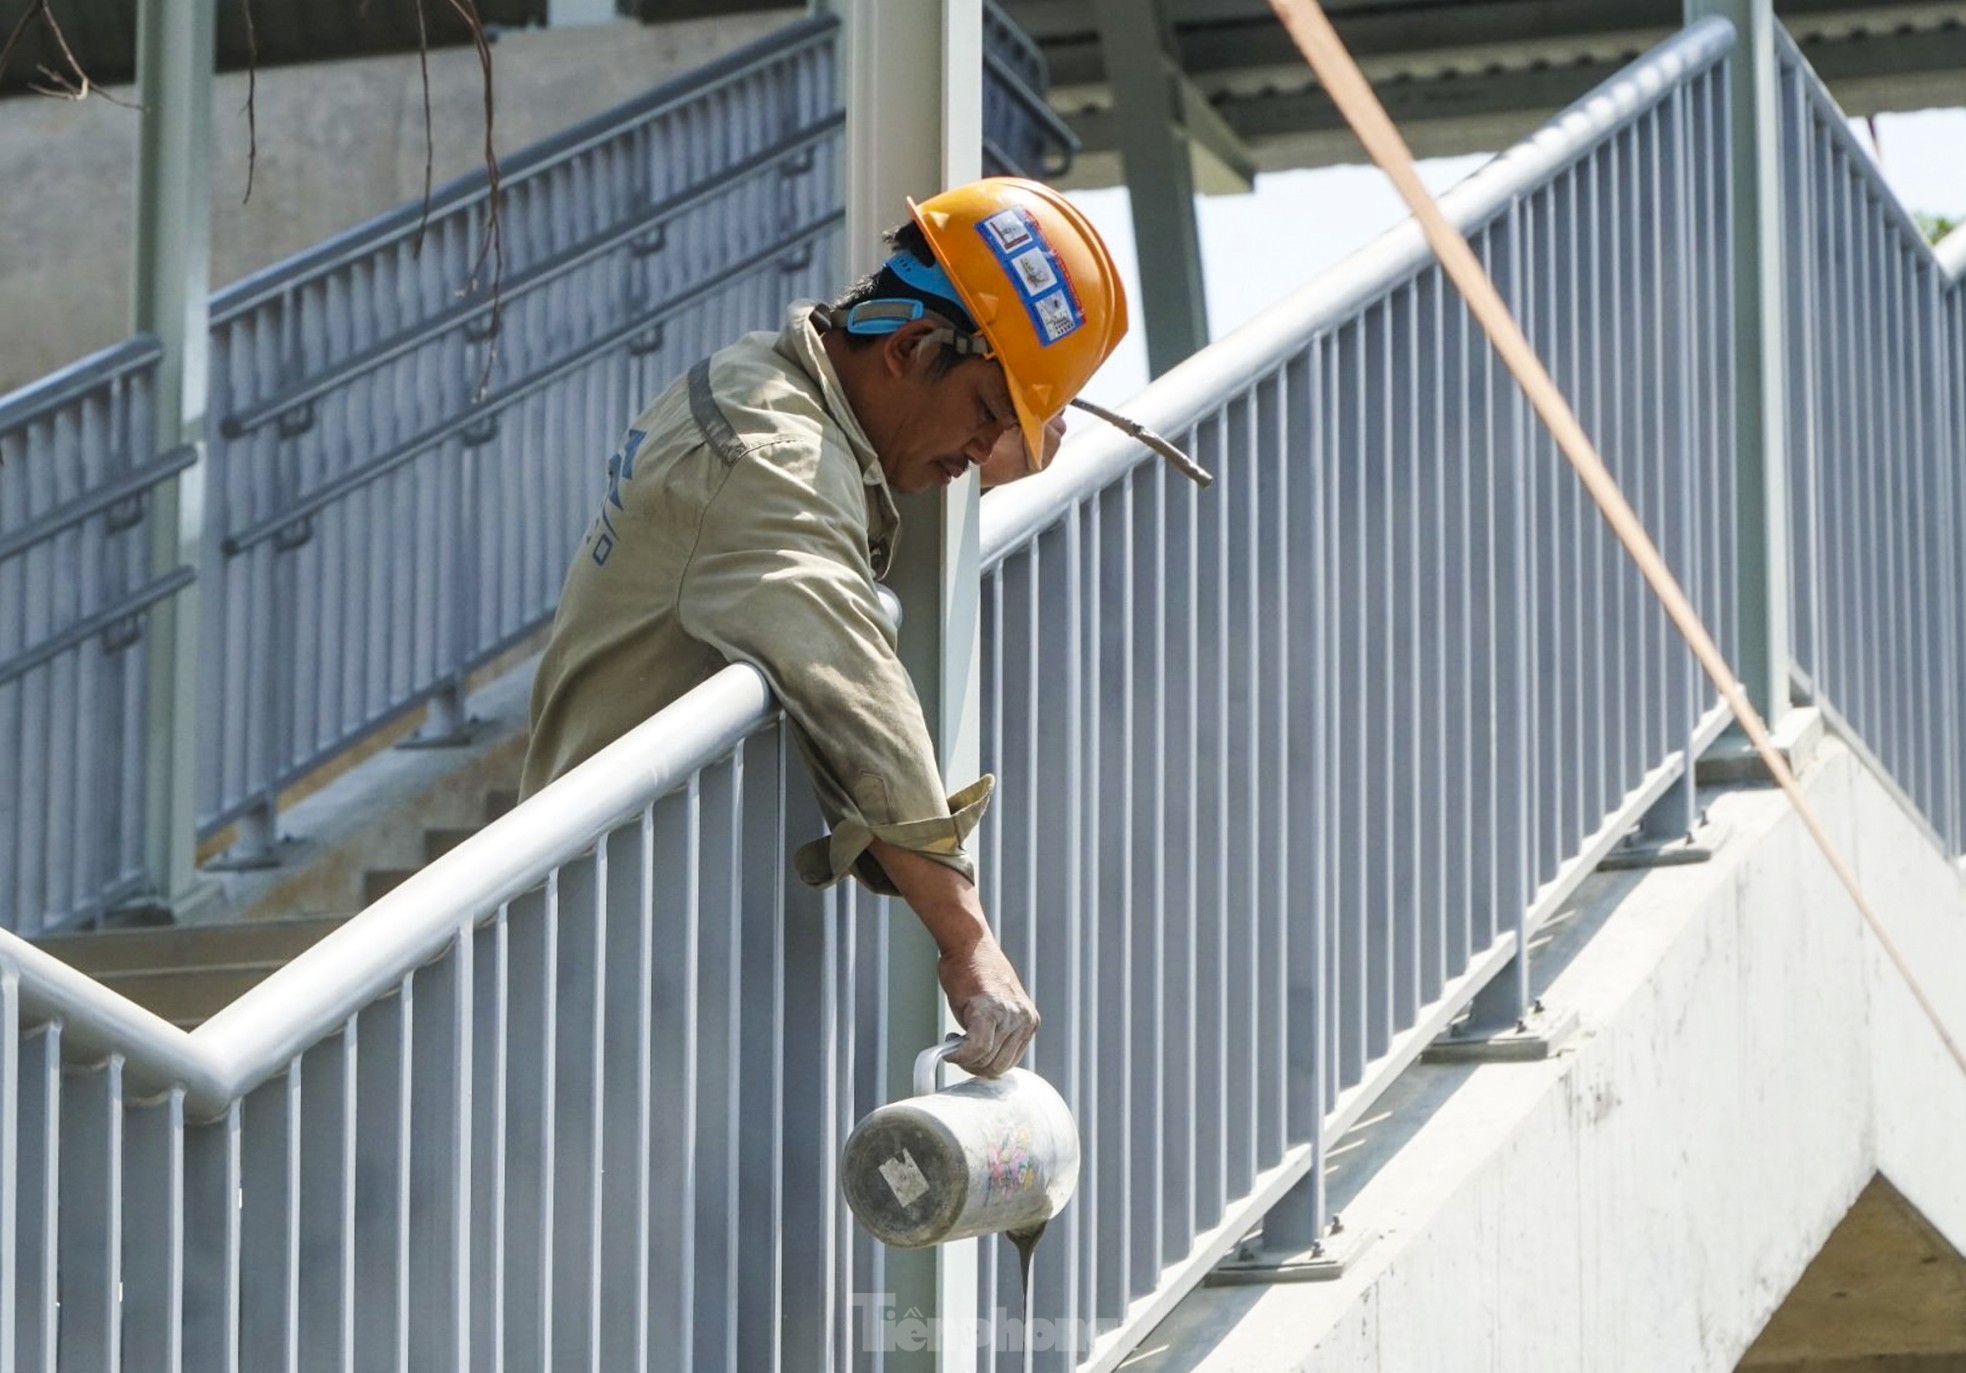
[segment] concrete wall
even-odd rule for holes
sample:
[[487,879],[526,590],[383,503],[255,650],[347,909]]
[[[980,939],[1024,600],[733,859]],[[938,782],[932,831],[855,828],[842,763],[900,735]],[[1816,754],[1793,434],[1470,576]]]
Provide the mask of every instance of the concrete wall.
[[[1880,1169],[1957,1248],[1966,1241],[1966,1085],[1783,799],[1771,789],[1721,794],[1712,812],[1732,833],[1706,865],[1593,878],[1555,932],[1545,1001],[1579,1012],[1583,1031],[1557,1058],[1537,1064],[1415,1067],[1336,1161],[1332,1182],[1351,1234],[1373,1237],[1340,1280],[1326,1284],[1202,1289],[1163,1323],[1128,1369],[1571,1372],[1730,1370],[1871,1176]],[[1805,773],[1809,794],[1958,1036],[1966,1027],[1966,882],[1843,745],[1828,742]]]
[[[213,283],[219,287],[422,193],[425,155],[422,88],[415,54],[264,70],[257,81],[258,154],[250,203],[244,203],[248,150],[244,73],[218,78],[214,100],[213,196]],[[127,336],[131,312],[136,113],[107,101],[19,97],[0,101],[0,356],[0,394]],[[494,46],[496,148],[506,155],[804,15],[799,9],[645,26],[630,23],[504,34]],[[475,53],[452,48],[430,55],[436,184],[480,166],[483,136],[482,86]]]

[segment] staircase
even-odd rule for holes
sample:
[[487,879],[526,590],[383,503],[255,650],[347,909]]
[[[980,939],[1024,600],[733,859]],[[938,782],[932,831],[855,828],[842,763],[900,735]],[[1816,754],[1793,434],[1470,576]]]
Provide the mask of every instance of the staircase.
[[[518,803],[517,788],[495,788],[486,792],[482,820],[478,825],[444,825],[424,829],[423,864],[434,862],[475,834],[483,827],[513,809]],[[365,906],[373,903],[420,871],[421,867],[387,867],[367,870],[362,879],[362,900]]]
[[[53,936],[37,941],[40,948],[178,1027],[191,1031],[352,917],[350,912],[250,919],[204,925],[127,928]],[[517,788],[495,787],[485,791],[479,825],[437,825],[423,830],[423,861],[434,861],[518,804]],[[419,868],[369,868],[361,877],[362,905],[371,904],[418,872]]]

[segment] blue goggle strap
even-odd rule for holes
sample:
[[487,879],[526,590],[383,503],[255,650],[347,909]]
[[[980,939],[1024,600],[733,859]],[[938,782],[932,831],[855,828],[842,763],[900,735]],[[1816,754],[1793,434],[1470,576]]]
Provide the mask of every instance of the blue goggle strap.
[[925,307],[921,301],[896,298],[886,298],[862,302],[853,306],[846,314],[845,327],[850,334],[868,336],[892,333],[924,315]]

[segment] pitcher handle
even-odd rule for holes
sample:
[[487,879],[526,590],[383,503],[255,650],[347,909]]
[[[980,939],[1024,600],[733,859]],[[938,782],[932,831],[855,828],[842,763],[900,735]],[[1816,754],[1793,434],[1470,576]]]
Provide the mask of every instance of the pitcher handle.
[[913,1093],[918,1096],[932,1094],[936,1089],[936,1078],[940,1064],[962,1048],[966,1038],[958,1033],[950,1032],[943,1041],[920,1052],[915,1061],[913,1073]]

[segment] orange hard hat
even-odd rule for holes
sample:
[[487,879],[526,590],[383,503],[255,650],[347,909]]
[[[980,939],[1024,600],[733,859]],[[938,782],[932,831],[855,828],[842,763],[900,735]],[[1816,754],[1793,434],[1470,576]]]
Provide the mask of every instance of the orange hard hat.
[[1125,294],[1113,259],[1090,221],[1061,194],[1037,181],[995,176],[969,183],[908,206],[930,247],[1003,370],[1033,468],[1043,466],[1045,424],[1064,409],[1116,347],[1128,328]]

